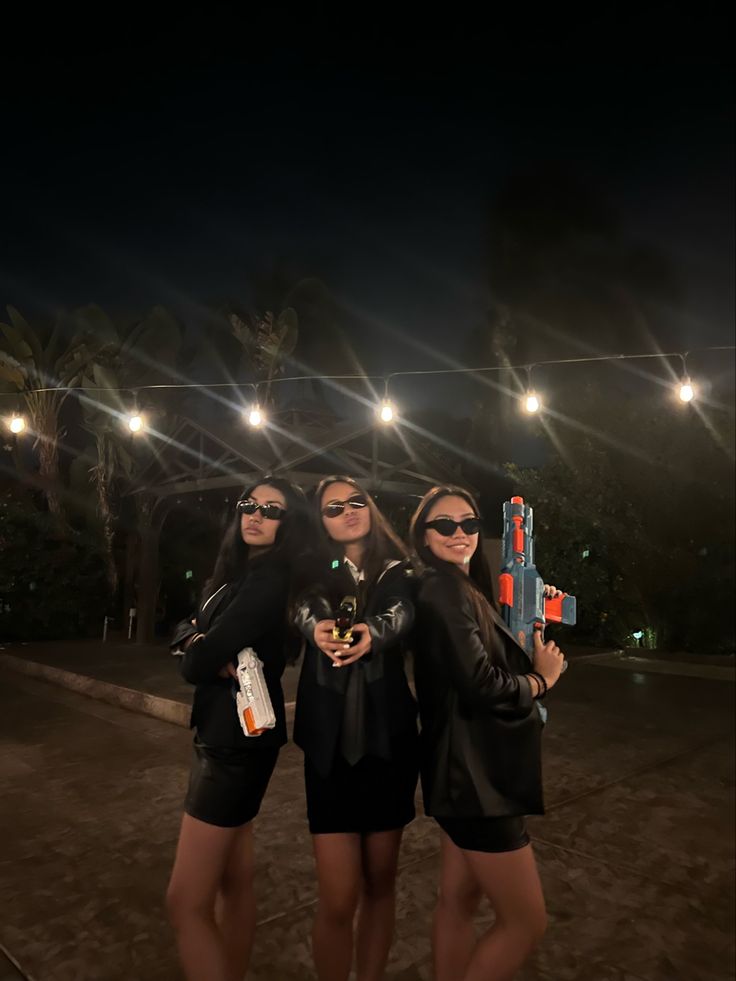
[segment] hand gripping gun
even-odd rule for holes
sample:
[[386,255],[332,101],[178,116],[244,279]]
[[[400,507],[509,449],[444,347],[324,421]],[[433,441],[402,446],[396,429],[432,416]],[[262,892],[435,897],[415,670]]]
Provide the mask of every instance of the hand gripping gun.
[[533,651],[534,630],[543,630],[546,623],[554,622],[572,625],[576,624],[576,597],[565,593],[555,598],[545,598],[543,580],[534,563],[533,512],[531,507],[525,504],[523,498],[517,496],[504,503],[503,555],[499,586],[499,600],[504,621],[531,659]]

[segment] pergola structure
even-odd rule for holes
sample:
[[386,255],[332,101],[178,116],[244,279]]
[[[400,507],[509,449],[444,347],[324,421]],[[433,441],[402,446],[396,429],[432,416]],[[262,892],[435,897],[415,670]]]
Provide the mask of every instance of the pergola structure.
[[[154,432],[149,438],[154,446],[153,455],[137,476],[128,494],[136,499],[139,529],[137,621],[136,641],[149,642],[154,632],[155,599],[158,589],[158,555],[161,530],[172,507],[186,495],[226,490],[238,491],[265,473],[284,477],[309,488],[330,473],[346,473],[363,482],[372,493],[387,492],[418,497],[436,483],[457,481],[456,469],[436,452],[429,440],[377,421],[339,419],[326,406],[312,403],[276,414],[263,429],[253,429],[238,421],[209,426],[183,415],[172,418],[166,434]],[[132,596],[132,569],[126,571],[126,591]]]

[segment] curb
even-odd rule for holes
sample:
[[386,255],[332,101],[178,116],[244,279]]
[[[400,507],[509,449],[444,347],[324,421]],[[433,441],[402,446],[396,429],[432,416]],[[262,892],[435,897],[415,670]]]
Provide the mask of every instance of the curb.
[[24,972],[16,958],[12,956],[4,944],[0,943],[0,968],[2,971],[2,978],[8,981],[12,978],[16,978],[20,981],[35,981],[31,975]]
[[183,727],[188,729],[191,707],[187,704],[86,676],[52,666],[7,654],[0,654],[0,664],[17,673],[43,680],[103,702]]
[[[76,673],[39,662],[9,654],[0,653],[0,666],[20,674],[45,681],[105,703],[176,725],[186,729],[190,728],[191,705],[189,704]],[[295,701],[285,703],[287,724],[293,722]]]

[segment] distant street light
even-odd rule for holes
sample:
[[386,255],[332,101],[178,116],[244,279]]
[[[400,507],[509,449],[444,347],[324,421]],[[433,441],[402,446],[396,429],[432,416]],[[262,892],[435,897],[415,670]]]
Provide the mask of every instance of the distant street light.
[[141,432],[144,426],[144,419],[140,414],[134,413],[128,417],[127,424],[130,431],[134,434]]

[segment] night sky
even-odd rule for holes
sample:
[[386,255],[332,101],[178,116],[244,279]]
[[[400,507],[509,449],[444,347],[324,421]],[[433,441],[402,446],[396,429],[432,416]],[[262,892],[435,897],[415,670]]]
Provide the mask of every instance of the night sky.
[[[356,316],[353,342],[380,371],[433,363],[433,357],[418,353],[411,339],[457,357],[466,334],[483,320],[489,305],[489,208],[496,192],[514,174],[552,165],[575,175],[611,206],[625,234],[665,250],[683,272],[686,290],[672,335],[685,346],[732,343],[734,314],[733,71],[728,63],[725,25],[690,13],[673,22],[669,8],[612,24],[600,13],[571,31],[558,24],[517,24],[489,31],[461,20],[407,40],[380,24],[357,25],[342,40],[313,22],[317,41],[262,19],[241,30],[218,5],[175,24],[88,23],[85,36],[69,27],[63,39],[35,36],[33,25],[14,26],[5,40],[0,169],[0,309],[10,302],[36,316],[90,301],[130,315],[159,301],[183,313],[231,297],[248,298],[253,278],[282,263],[299,275],[320,276]],[[600,345],[615,350],[615,338],[599,337]]]

